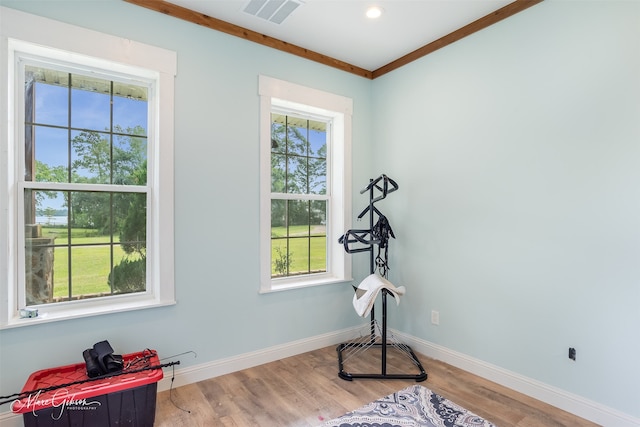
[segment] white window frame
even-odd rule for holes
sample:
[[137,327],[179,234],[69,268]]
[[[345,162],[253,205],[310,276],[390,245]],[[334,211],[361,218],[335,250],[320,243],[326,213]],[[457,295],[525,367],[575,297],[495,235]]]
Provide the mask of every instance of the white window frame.
[[[174,273],[174,198],[173,182],[174,84],[177,60],[175,52],[92,31],[0,6],[0,97],[3,101],[0,107],[1,126],[0,143],[0,243],[0,329],[37,324],[46,322],[175,304]],[[24,87],[19,84],[16,63],[21,57],[33,57],[85,67],[138,76],[152,82],[149,95],[148,148],[148,180],[146,190],[150,193],[147,222],[147,288],[145,292],[33,306],[38,309],[38,317],[25,319],[20,317],[24,293],[21,289],[24,284],[24,274],[20,274],[20,256],[25,256],[19,240],[24,236],[23,216],[20,211],[24,173],[24,158],[20,158],[24,129]],[[114,187],[113,191],[122,191]]]
[[[303,86],[265,76],[259,76],[260,114],[260,285],[259,292],[264,293],[334,283],[351,281],[351,257],[347,256],[343,246],[339,244],[338,239],[350,226],[351,218],[351,140],[352,126],[351,122],[353,106],[350,98]],[[327,154],[327,246],[327,272],[278,278],[271,278],[271,113],[274,109],[279,112],[290,111],[294,114],[306,114],[327,118],[331,121],[330,145]]]

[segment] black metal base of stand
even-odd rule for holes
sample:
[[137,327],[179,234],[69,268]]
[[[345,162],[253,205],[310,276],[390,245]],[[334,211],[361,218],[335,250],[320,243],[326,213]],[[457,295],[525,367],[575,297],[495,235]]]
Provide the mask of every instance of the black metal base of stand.
[[341,343],[336,349],[338,353],[339,369],[338,376],[342,379],[349,381],[356,379],[414,379],[417,383],[427,379],[427,374],[414,352],[408,345],[401,344],[402,350],[410,356],[412,362],[419,370],[419,374],[391,374],[386,372],[386,357],[383,358],[380,374],[374,373],[369,374],[355,373],[349,373],[344,370],[343,354],[343,350],[355,347],[379,347],[383,349],[383,355],[387,346],[381,343],[370,344],[354,343]]
[[[354,379],[366,378],[371,379],[413,379],[419,382],[427,379],[427,374],[410,346],[398,342],[392,337],[391,341],[388,339],[389,333],[387,329],[387,300],[388,290],[382,289],[382,327],[380,331],[380,340],[378,341],[376,337],[375,307],[371,312],[370,331],[365,341],[339,344],[337,348],[339,365],[339,377],[350,381]],[[343,353],[346,350],[352,350],[355,354],[364,351],[370,348],[381,348],[381,368],[380,373],[362,374],[349,373],[345,371]],[[390,346],[398,350],[408,358],[419,370],[419,374],[391,374],[387,372],[387,353]]]

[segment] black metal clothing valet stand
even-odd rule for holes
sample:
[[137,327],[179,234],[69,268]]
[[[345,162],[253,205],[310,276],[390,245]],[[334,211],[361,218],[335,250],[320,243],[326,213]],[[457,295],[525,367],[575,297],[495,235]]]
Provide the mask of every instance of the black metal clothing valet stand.
[[[382,316],[382,325],[381,329],[375,319],[375,306],[371,309],[370,318],[370,331],[361,340],[339,344],[337,348],[339,365],[339,377],[345,380],[361,379],[415,379],[417,382],[427,380],[427,374],[413,351],[408,345],[400,343],[387,328],[387,298],[389,291],[383,288],[381,294]],[[369,192],[369,205],[357,216],[360,220],[365,214],[369,213],[369,229],[355,229],[349,230],[339,238],[339,243],[343,244],[347,253],[369,252],[370,260],[370,274],[374,274],[377,267],[381,275],[386,278],[388,269],[387,262],[388,241],[390,237],[395,237],[387,219],[374,204],[387,197],[387,195],[397,190],[398,186],[395,181],[383,174],[379,177],[371,180],[368,186],[359,193]],[[365,351],[372,348],[381,348],[381,368],[380,373],[351,373],[345,371],[344,364],[348,359],[360,355]],[[418,374],[399,374],[387,372],[387,352],[389,345],[398,350],[408,358],[417,368]],[[377,340],[376,327],[379,331],[380,340]],[[373,250],[377,247],[377,256]]]

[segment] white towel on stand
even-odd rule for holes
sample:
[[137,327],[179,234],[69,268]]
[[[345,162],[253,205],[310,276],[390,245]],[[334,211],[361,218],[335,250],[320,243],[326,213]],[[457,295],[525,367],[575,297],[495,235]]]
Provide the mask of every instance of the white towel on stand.
[[385,289],[394,295],[397,305],[399,305],[399,296],[405,294],[405,287],[403,286],[396,287],[386,279],[374,273],[365,278],[357,287],[353,299],[353,304],[356,311],[361,317],[367,317],[371,310],[378,294],[383,289]]

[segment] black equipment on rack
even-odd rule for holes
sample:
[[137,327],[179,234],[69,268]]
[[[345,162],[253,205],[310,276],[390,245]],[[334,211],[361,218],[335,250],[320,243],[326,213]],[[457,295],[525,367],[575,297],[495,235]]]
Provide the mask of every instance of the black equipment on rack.
[[[370,312],[370,333],[364,341],[343,343],[338,345],[339,377],[350,381],[361,378],[378,379],[415,379],[417,382],[427,380],[427,374],[413,351],[408,345],[396,342],[391,342],[387,334],[387,296],[391,293],[383,288],[381,292],[382,318],[382,326],[380,332],[380,341],[376,341],[376,333],[375,306]],[[386,278],[388,271],[388,245],[390,236],[395,238],[388,220],[375,205],[375,203],[386,198],[389,194],[399,189],[395,181],[383,174],[377,178],[370,180],[368,186],[361,190],[359,194],[369,193],[369,204],[358,216],[359,220],[369,213],[369,229],[351,229],[339,238],[339,243],[343,244],[346,252],[350,254],[364,252],[369,252],[370,260],[370,273],[374,274],[377,266],[380,275]],[[351,373],[345,371],[343,353],[350,351],[357,352],[372,348],[381,348],[381,368],[380,373]],[[415,374],[391,374],[387,372],[387,351],[390,344],[405,354],[418,369],[419,373]],[[377,254],[373,250],[377,246]],[[380,193],[376,197],[376,191]],[[357,287],[353,286],[355,291]]]

